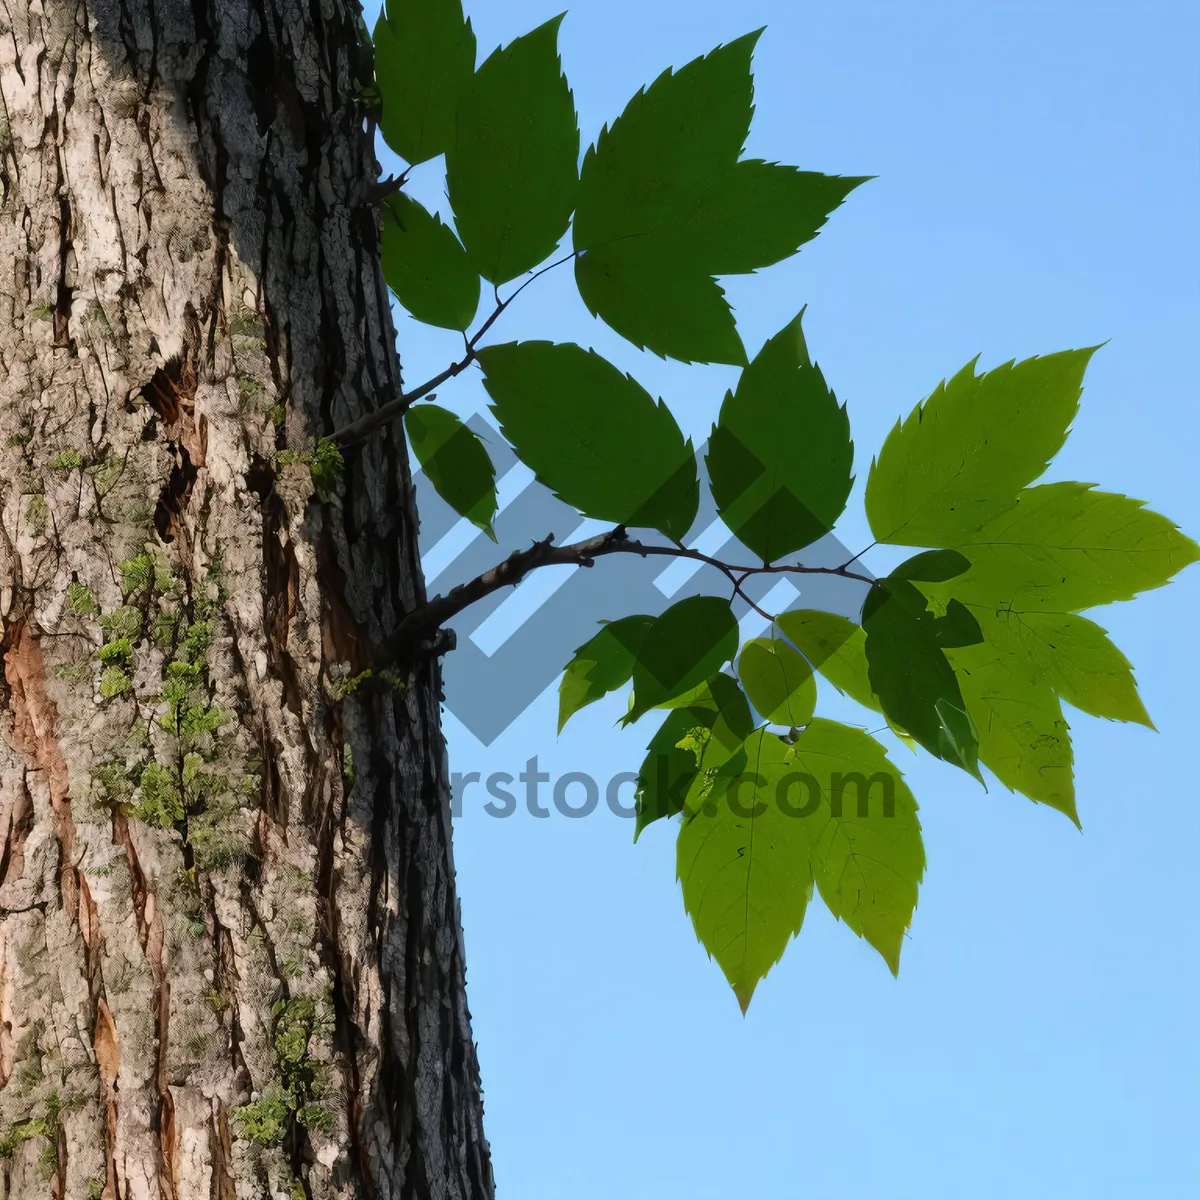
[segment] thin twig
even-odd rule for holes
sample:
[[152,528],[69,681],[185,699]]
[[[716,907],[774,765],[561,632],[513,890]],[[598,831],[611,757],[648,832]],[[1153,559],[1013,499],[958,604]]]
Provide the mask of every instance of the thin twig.
[[604,552],[606,553],[623,552],[635,553],[645,556],[665,556],[686,558],[705,563],[727,574],[733,573],[740,576],[740,582],[750,575],[767,574],[825,574],[858,580],[869,584],[874,582],[873,578],[849,570],[849,563],[833,567],[817,567],[798,564],[783,564],[748,566],[740,566],[724,563],[719,560],[695,550],[684,547],[647,545],[636,541],[627,541]]
[[736,595],[741,596],[751,609],[764,619],[773,625],[776,619],[773,615],[767,612],[746,593],[743,589],[740,581],[735,581],[733,586]]
[[330,435],[340,446],[347,447],[363,441],[378,429],[402,417],[411,405],[427,396],[444,383],[460,374],[477,360],[478,343],[504,312],[529,285],[549,271],[575,258],[576,254],[572,252],[535,272],[504,300],[500,300],[498,289],[496,307],[466,344],[463,358],[450,366],[436,376],[409,392],[404,393]]
[[411,392],[404,393],[334,433],[331,438],[344,448],[363,441],[378,429],[402,416],[413,403],[434,391],[438,386],[467,369],[475,359],[475,349],[471,346],[464,357],[433,378]]

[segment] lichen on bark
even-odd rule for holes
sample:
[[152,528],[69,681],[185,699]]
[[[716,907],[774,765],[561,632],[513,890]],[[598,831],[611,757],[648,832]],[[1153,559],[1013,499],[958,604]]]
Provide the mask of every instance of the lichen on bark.
[[[368,188],[377,167],[354,83],[370,70],[353,3],[96,1],[80,6],[13,0],[0,13],[0,1006],[0,1197],[427,1197],[472,1200],[492,1194],[454,885],[436,664],[423,664],[398,688],[360,688],[375,647],[422,598],[408,464],[399,434],[384,432],[329,473],[319,439],[392,398],[400,382]],[[276,1127],[250,1129],[274,1096]]]

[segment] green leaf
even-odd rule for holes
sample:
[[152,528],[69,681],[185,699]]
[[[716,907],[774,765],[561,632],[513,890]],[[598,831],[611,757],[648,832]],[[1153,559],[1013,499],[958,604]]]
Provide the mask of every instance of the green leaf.
[[[640,768],[636,796],[635,843],[644,828],[654,821],[680,813],[700,776],[711,782],[719,770],[732,760],[754,728],[754,723],[746,697],[732,678],[718,673],[702,687],[689,704],[672,710],[649,743],[648,752]],[[744,755],[735,768],[740,771],[744,765]]]
[[588,310],[637,347],[686,362],[713,362],[743,366],[747,359],[723,290],[714,279],[695,267],[695,260],[686,251],[649,240],[614,242],[600,250],[589,251],[575,260],[576,283]]
[[959,683],[941,644],[939,619],[926,608],[926,600],[909,581],[891,576],[875,582],[864,604],[862,620],[870,686],[887,716],[930,752],[978,777],[978,736],[970,721]]
[[976,607],[985,642],[1008,663],[1013,673],[1044,690],[1048,685],[1061,698],[1082,712],[1114,721],[1130,721],[1153,728],[1153,723],[1142,704],[1128,659],[1111,642],[1103,629],[1086,618],[1063,612],[1023,611],[1005,606],[994,610]]
[[439,216],[430,214],[423,206],[403,193],[396,193],[385,202],[381,216],[382,233],[381,256],[385,280],[400,302],[418,321],[444,328],[465,331],[473,319],[478,306],[480,290],[479,278],[452,230],[442,224]]
[[[865,648],[865,633],[862,627],[837,614],[816,610],[795,609],[782,614],[777,619],[777,626],[804,655],[809,663],[839,691],[868,709],[883,714],[882,704],[871,688]],[[915,752],[915,743],[910,735],[884,717],[893,733]]]
[[480,66],[459,105],[455,140],[447,150],[447,187],[458,231],[473,263],[483,277],[497,286],[535,267],[551,254],[568,228],[578,189],[579,134],[572,96],[556,50],[560,15],[494,53]]
[[738,625],[727,600],[696,595],[672,605],[653,623],[633,667],[634,702],[624,722],[629,723],[663,702],[683,694],[716,674],[723,664],[732,660],[738,649]]
[[1112,720],[1137,723],[1155,728],[1138,694],[1130,662],[1109,639],[1104,629],[1084,617],[1072,614],[1005,609],[980,619],[987,629],[996,622],[1006,624],[1012,641],[1022,651],[1038,679],[1051,685],[1063,701],[1088,714]]
[[927,551],[912,557],[891,573],[891,578],[913,581],[942,582],[961,576],[970,566],[970,561],[961,552],[949,549]]
[[1014,505],[1019,491],[1038,477],[1063,444],[1078,407],[1084,371],[1097,346],[1004,365],[982,375],[974,375],[975,360],[938,388],[889,434],[868,478],[865,503],[872,531],[880,542],[936,547],[959,546]]
[[1073,756],[1068,726],[1053,687],[1032,669],[1026,657],[1012,643],[1003,626],[989,626],[984,643],[947,652],[955,669],[967,709],[978,735],[979,758],[1007,788],[1064,812],[1078,825],[1073,778]]
[[632,678],[634,660],[655,620],[651,616],[635,615],[604,624],[600,631],[576,651],[561,680],[558,729],[560,733],[571,716],[587,705],[622,686]]
[[687,240],[703,246],[712,275],[750,273],[793,256],[802,245],[815,238],[832,213],[854,189],[871,178],[831,176],[763,160],[742,160],[710,191],[687,232]]
[[379,128],[388,146],[413,166],[444,153],[452,141],[458,100],[470,82],[475,66],[476,42],[469,20],[464,20],[460,0],[388,0],[386,14],[380,16],[373,35],[376,81],[383,102]]
[[[1062,811],[1078,824],[1073,778],[1073,757],[1068,724],[1063,715],[1060,698],[1093,715],[1153,726],[1138,695],[1129,663],[1098,626],[1084,617],[1042,608],[1035,590],[1022,600],[1002,599],[986,604],[971,603],[971,611],[983,634],[983,643],[949,651],[969,714],[979,736],[979,758],[1007,788]],[[926,588],[941,602],[947,587],[961,588],[972,572],[951,584]]]
[[767,722],[792,728],[802,727],[811,720],[816,707],[816,686],[811,667],[800,654],[785,642],[770,638],[757,638],[743,645],[738,664],[738,675],[752,704]]
[[730,310],[712,276],[752,272],[787,257],[815,235],[830,213],[862,179],[841,179],[756,160],[739,161],[753,112],[750,64],[758,32],[721,47],[675,72],[669,70],[631,100],[620,117],[604,130],[584,158],[574,233],[577,284],[588,309],[637,346],[686,361],[745,363],[745,356]]
[[585,155],[575,230],[575,248],[588,251],[624,240],[660,237],[694,216],[698,206],[711,197],[710,182],[715,176],[728,174],[737,162],[748,133],[753,110],[752,54],[761,30],[719,47],[677,71],[667,68],[653,84],[635,94],[619,117],[604,129]]
[[422,403],[409,409],[404,418],[405,426],[414,454],[435,490],[453,509],[495,539],[491,523],[497,509],[494,466],[480,439],[453,413],[436,405]]
[[915,800],[880,746],[861,730],[815,718],[792,746],[765,730],[756,731],[745,741],[746,771],[721,780],[698,809],[686,808],[677,846],[677,869],[688,913],[701,943],[718,962],[745,1012],[758,982],[767,974],[801,926],[815,882],[830,910],[881,953],[895,973],[903,937],[911,919],[925,862]]
[[1117,494],[1094,491],[1091,484],[1057,483],[1025,489],[1012,508],[960,543],[972,567],[938,594],[951,593],[961,600],[995,608],[1008,604],[1020,610],[1073,611],[1133,598],[1139,592],[1162,586],[1177,572],[1200,558],[1200,548],[1169,520],[1145,508],[1142,502]]
[[842,513],[852,485],[853,448],[845,406],[840,406],[819,370],[810,360],[801,326],[802,313],[776,336],[770,339],[742,374],[735,392],[728,392],[710,438],[707,462],[713,495],[722,519],[733,534],[767,563],[777,561],[828,534]]
[[637,382],[595,353],[571,344],[524,342],[490,347],[478,352],[486,386],[505,436],[541,482],[587,516],[626,525],[657,529],[673,540],[682,540],[695,518],[700,498],[693,444],[685,440],[668,408],[660,401],[656,402]]
[[936,642],[942,649],[962,647],[976,644],[983,640],[979,622],[967,607],[956,599],[951,599],[948,603],[946,613],[934,621],[933,626]]
[[804,655],[813,668],[822,674],[840,693],[877,712],[882,712],[882,706],[870,686],[865,648],[865,633],[862,627],[837,614],[816,610],[793,609],[779,615],[776,625]]
[[812,873],[822,899],[834,915],[877,950],[896,976],[904,937],[911,921],[926,863],[916,803],[899,770],[890,762],[882,746],[861,729],[816,718],[799,737],[791,753],[794,766],[819,781],[823,803],[815,819],[821,822],[812,861]]
[[682,886],[684,904],[700,942],[720,966],[745,1014],[757,984],[781,957],[790,939],[800,931],[813,888],[812,865],[818,821],[786,815],[777,802],[778,784],[793,770],[789,748],[779,737],[760,729],[746,739],[747,770],[721,782],[697,812],[686,813],[677,841],[677,874]]

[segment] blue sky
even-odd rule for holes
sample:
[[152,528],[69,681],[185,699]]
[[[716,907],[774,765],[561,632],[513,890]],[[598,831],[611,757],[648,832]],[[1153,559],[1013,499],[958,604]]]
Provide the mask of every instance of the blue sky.
[[[758,991],[746,1018],[692,933],[674,877],[674,827],[660,822],[633,845],[630,824],[600,810],[584,821],[489,818],[469,792],[454,834],[469,983],[499,1195],[514,1200],[720,1200],[1185,1197],[1200,1189],[1196,851],[1200,843],[1195,765],[1198,570],[1098,618],[1132,660],[1158,733],[1072,714],[1082,835],[1062,816],[993,785],[987,793],[928,755],[900,757],[921,807],[929,866],[897,981],[874,952],[814,904],[800,936]],[[586,144],[644,82],[744,32],[766,24],[755,59],[757,112],[748,152],[829,173],[873,175],[796,259],[727,287],[750,353],[805,305],[808,344],[853,420],[858,485],[838,535],[854,548],[870,542],[860,503],[870,457],[896,418],[977,353],[982,366],[1112,339],[1089,368],[1080,419],[1049,477],[1083,479],[1145,499],[1197,536],[1200,511],[1194,464],[1200,433],[1193,355],[1200,326],[1199,8],[1164,2],[899,3],[678,0],[579,0],[564,21],[560,41]],[[666,363],[631,348],[588,315],[564,271],[531,286],[496,334],[590,344],[665,398],[688,433],[703,441],[733,370]],[[649,732],[615,730],[623,696],[592,706],[557,740],[553,688],[488,748],[447,716],[452,769],[518,773],[533,754],[549,774],[637,769]],[[482,54],[557,13],[559,0],[467,0]],[[396,314],[407,382],[434,375],[456,355],[455,339]],[[477,376],[438,397],[465,415],[486,404]],[[440,161],[416,171],[411,190],[430,205],[441,201]],[[871,717],[824,689],[825,714],[869,724]]]

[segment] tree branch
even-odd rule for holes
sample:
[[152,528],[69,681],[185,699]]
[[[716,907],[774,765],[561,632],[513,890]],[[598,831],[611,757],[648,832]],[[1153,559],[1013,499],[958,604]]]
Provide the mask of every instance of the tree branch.
[[624,525],[601,534],[576,543],[555,546],[553,534],[512,555],[467,583],[456,587],[444,596],[437,596],[409,614],[380,649],[378,666],[385,667],[394,663],[409,664],[428,655],[419,651],[445,623],[476,602],[507,586],[514,586],[534,570],[551,565],[593,566],[597,558],[622,552],[647,557],[687,558],[713,567],[722,572],[751,607],[769,621],[775,619],[752,601],[741,587],[748,576],[768,574],[817,574],[838,576],[873,584],[873,578],[850,570],[849,563],[834,567],[814,567],[795,564],[733,566],[696,550],[677,545],[651,545],[629,538]]

